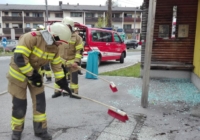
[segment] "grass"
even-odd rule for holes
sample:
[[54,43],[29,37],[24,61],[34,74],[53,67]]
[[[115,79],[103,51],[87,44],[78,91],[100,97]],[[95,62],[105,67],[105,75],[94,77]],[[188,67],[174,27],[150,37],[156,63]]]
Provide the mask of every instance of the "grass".
[[139,63],[135,64],[135,65],[124,68],[121,69],[108,72],[100,73],[100,75],[115,76],[119,76],[130,77],[134,77],[139,78],[140,76],[140,67],[141,63]]

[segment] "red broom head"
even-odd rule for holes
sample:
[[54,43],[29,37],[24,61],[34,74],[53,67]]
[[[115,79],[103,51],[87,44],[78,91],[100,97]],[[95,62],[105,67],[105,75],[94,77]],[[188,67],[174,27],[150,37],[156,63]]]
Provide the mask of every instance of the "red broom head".
[[124,116],[120,114],[119,114],[116,112],[110,109],[109,108],[108,113],[109,115],[123,122],[127,122],[125,121],[129,119],[126,113]]
[[117,92],[118,90],[115,84],[113,83],[115,82],[110,82],[110,87],[113,92]]

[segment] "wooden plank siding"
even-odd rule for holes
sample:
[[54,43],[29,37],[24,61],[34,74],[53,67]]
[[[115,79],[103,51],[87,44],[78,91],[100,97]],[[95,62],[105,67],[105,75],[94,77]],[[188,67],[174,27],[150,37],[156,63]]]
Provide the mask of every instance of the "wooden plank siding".
[[[165,1],[161,0],[157,0],[155,23],[154,32],[154,40],[152,50],[151,70],[152,69],[165,69],[188,70],[192,70],[193,68],[193,59],[194,47],[196,27],[197,13],[197,8],[198,0],[169,0]],[[148,12],[148,1],[150,0],[144,0],[143,8],[142,31],[142,39],[146,40],[146,32]],[[188,24],[189,26],[189,36],[186,38],[178,38],[178,25],[180,25],[181,24]],[[159,27],[159,25],[169,25],[169,31],[170,29],[169,35],[169,39],[162,39],[158,37]],[[172,22],[173,10],[173,6],[177,6],[177,11],[176,34],[176,38],[171,38]],[[142,67],[143,68],[144,63],[144,59],[145,43],[143,43],[142,49],[142,53],[141,57]]]

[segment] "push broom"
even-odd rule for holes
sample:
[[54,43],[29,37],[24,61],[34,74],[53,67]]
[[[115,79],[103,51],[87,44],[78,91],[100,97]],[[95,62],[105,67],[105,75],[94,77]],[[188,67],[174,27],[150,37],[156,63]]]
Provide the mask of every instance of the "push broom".
[[109,85],[111,89],[113,92],[117,92],[118,90],[115,84],[113,83],[115,82],[111,82],[93,73],[79,66],[78,67],[78,68],[87,72],[99,78],[108,83],[109,83]]
[[[128,118],[127,114],[123,111],[112,106],[110,106],[106,104],[90,98],[75,94],[72,93],[72,95],[78,97],[83,98],[87,100],[91,101],[106,107],[108,108],[108,112],[107,113],[111,116],[123,122],[125,122],[129,119]],[[58,90],[65,93],[69,93],[64,90],[57,88],[55,88],[51,86],[44,84],[44,86],[45,86],[52,89]]]
[[[99,78],[108,83],[109,83],[110,88],[113,92],[117,92],[118,90],[115,84],[113,83],[115,82],[111,82],[93,73],[85,69],[80,66],[78,66],[78,68],[83,70]],[[61,58],[63,61],[68,62],[66,60]]]

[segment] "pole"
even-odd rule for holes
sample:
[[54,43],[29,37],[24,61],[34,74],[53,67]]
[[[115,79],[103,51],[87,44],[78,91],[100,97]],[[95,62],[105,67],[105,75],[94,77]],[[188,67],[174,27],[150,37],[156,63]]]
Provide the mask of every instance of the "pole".
[[111,27],[112,27],[112,1],[110,0],[108,0],[108,25],[106,26]]
[[143,80],[142,92],[141,103],[142,107],[145,108],[148,106],[148,99],[149,83],[149,77],[150,69],[151,59],[153,39],[154,27],[155,18],[156,4],[156,0],[149,0],[149,4],[148,17],[147,32],[145,48],[145,56],[144,63]]
[[136,34],[135,29],[136,31],[135,27],[136,23],[136,9],[135,7],[134,16],[134,29],[133,36],[134,34],[134,39],[136,39]]
[[45,0],[46,8],[46,16],[45,29],[47,29],[47,25],[48,17],[48,5],[47,0]]

